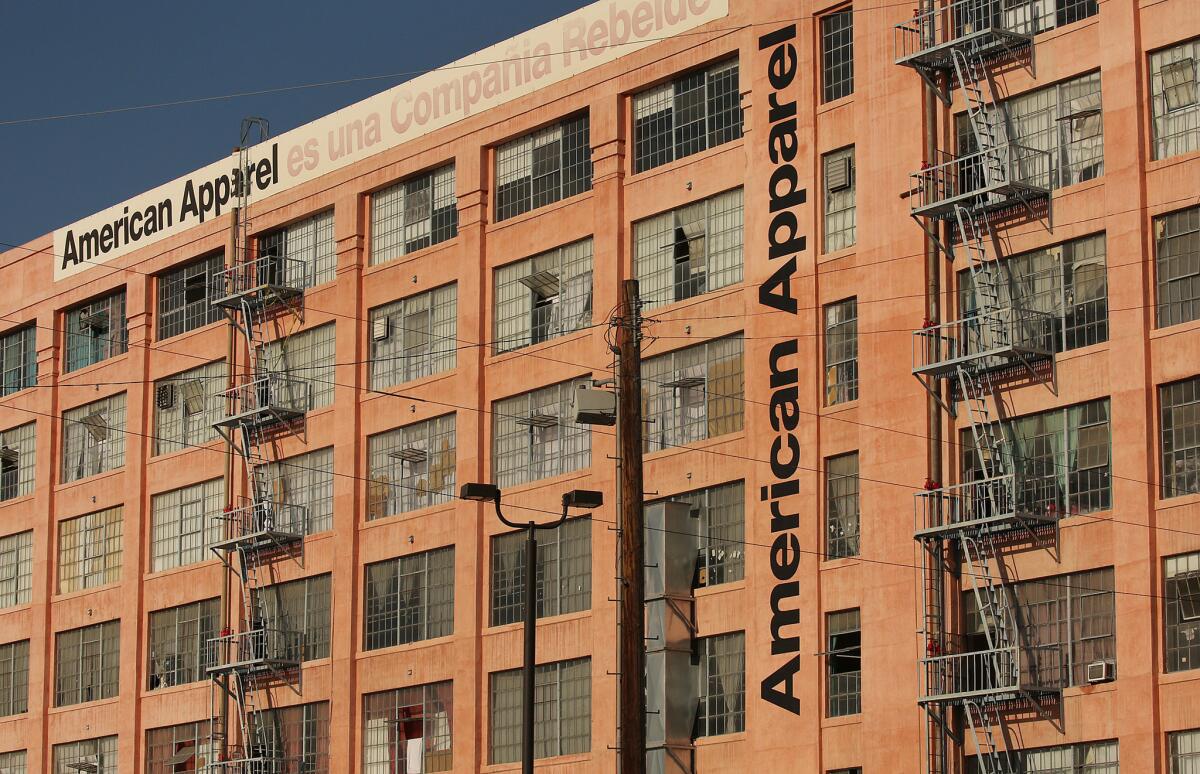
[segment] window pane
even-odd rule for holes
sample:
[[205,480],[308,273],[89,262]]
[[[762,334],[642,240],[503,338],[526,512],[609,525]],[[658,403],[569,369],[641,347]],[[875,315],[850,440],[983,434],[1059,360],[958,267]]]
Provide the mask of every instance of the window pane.
[[456,473],[456,448],[455,415],[451,414],[371,436],[367,441],[369,470],[367,519],[372,520],[449,502],[454,498]]
[[851,8],[821,16],[822,92],[822,102],[829,102],[852,94],[854,86],[853,47],[853,12]]
[[1150,55],[1150,88],[1154,159],[1163,159],[1200,149],[1200,69],[1200,39],[1194,39]]
[[448,547],[367,565],[365,572],[366,592],[365,596],[364,649],[371,650],[446,636],[453,632],[454,548]]
[[222,308],[212,304],[210,293],[214,285],[214,275],[219,275],[224,270],[224,253],[218,253],[199,261],[165,272],[157,277],[157,337],[160,341],[224,319]]
[[118,292],[95,300],[67,311],[65,318],[66,335],[64,371],[70,372],[126,352],[128,347],[128,334],[126,316],[126,296],[123,288]]
[[742,137],[738,61],[734,58],[700,70],[687,73],[670,82],[634,95],[634,173],[640,172]]
[[588,115],[584,114],[558,123],[504,144],[496,149],[496,218],[498,222],[591,189],[592,166]]
[[699,680],[700,694],[698,725],[698,736],[711,736],[745,731],[745,636],[742,631],[714,636],[701,638],[695,643],[700,656]]
[[[590,752],[591,704],[591,666],[589,657],[573,660],[537,665],[535,670],[534,711],[535,758]],[[521,683],[520,670],[510,670],[490,674],[489,763],[505,763],[519,760],[521,751]]]
[[37,380],[36,329],[30,326],[7,333],[0,337],[0,395],[7,395],[35,385]]
[[[559,615],[589,609],[591,605],[591,520],[585,516],[570,519],[554,529],[539,531],[535,597],[538,617]],[[524,620],[526,551],[527,541],[524,531],[493,537],[491,543],[491,626],[498,626]]]
[[743,428],[744,388],[742,353],[743,343],[739,334],[644,360],[642,366],[642,396],[647,424],[643,447],[647,453],[739,431]]
[[1200,319],[1200,207],[1196,207],[1156,218],[1154,222],[1157,284],[1157,324],[1160,328]]
[[453,695],[452,683],[446,682],[415,686],[363,695],[363,774],[396,774],[400,772],[438,772],[451,770],[453,764],[452,751]]
[[826,405],[833,405],[858,399],[857,318],[857,303],[855,297],[825,307],[825,387]]
[[94,475],[123,467],[125,460],[126,438],[126,393],[120,393],[109,398],[91,403],[63,412],[62,482],[67,483]]
[[371,356],[370,354],[371,389],[382,389],[449,370],[456,366],[459,341],[456,337],[457,309],[457,284],[452,284],[398,300],[370,311]]
[[591,237],[499,268],[495,271],[494,354],[541,342],[590,326],[592,322],[592,241]]

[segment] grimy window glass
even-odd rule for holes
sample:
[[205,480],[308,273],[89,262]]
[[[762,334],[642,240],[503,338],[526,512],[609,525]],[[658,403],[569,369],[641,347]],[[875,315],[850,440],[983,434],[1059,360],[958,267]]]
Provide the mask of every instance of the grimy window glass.
[[370,311],[370,380],[372,389],[382,389],[453,369],[457,362],[457,284],[450,284],[442,287],[391,302]]
[[334,210],[328,210],[257,237],[258,257],[267,262],[273,258],[280,260],[284,275],[283,279],[290,285],[306,288],[316,286],[334,280],[336,272],[336,253],[334,239]]
[[68,310],[65,315],[66,340],[65,345],[64,371],[70,372],[126,352],[128,347],[128,334],[126,316],[126,293],[122,290]]
[[152,520],[150,541],[152,573],[159,571],[216,558],[209,549],[212,544],[224,537],[222,522],[214,517],[224,506],[224,482],[220,478],[155,495],[151,499]]
[[[539,530],[538,541],[535,599],[537,618],[548,617],[589,609],[591,605],[591,519],[586,517],[570,519],[552,530]],[[498,626],[523,620],[524,614],[526,533],[521,531],[496,536],[491,539],[491,626]]]
[[174,774],[181,771],[201,771],[205,762],[216,760],[216,755],[219,751],[213,743],[214,738],[210,731],[210,721],[205,720],[152,729],[146,731],[146,774]]
[[215,598],[153,612],[149,614],[148,690],[154,690],[208,679],[207,669],[217,662],[216,648],[209,641],[218,636],[220,625],[220,600]]
[[[333,399],[335,351],[334,324],[330,323],[270,342],[264,348],[264,363],[271,372],[284,373],[289,378],[308,382],[309,409],[317,409],[331,404]],[[298,401],[298,395],[293,400]]]
[[852,94],[854,89],[853,32],[853,8],[848,7],[821,17],[822,95],[822,102],[830,102]]
[[1153,159],[1163,159],[1195,151],[1200,149],[1200,37],[1150,54],[1150,92],[1152,111]]
[[450,546],[370,564],[365,567],[365,592],[364,649],[371,650],[447,636],[453,633],[454,594],[454,547]]
[[7,500],[32,494],[34,489],[36,457],[36,424],[31,422],[26,424],[0,431],[0,501]]
[[592,186],[592,167],[588,113],[567,119],[499,146],[496,150],[495,213],[498,222],[589,190]]
[[825,337],[825,400],[827,406],[858,400],[858,353],[857,330],[857,298],[850,298],[824,307]]
[[639,294],[644,306],[651,308],[694,297],[739,283],[743,280],[743,190],[739,188],[636,222],[633,227],[634,270],[639,283]]
[[107,398],[65,411],[62,415],[62,483],[67,483],[122,467],[125,462],[126,440],[126,393],[122,392]]
[[213,290],[224,267],[224,253],[218,253],[206,258],[160,274],[157,278],[157,339],[160,341],[224,319],[223,309],[211,303]]
[[[329,774],[329,702],[325,701],[257,711],[257,727],[262,730],[264,737],[263,743],[269,755],[285,762],[283,772],[297,772],[301,774]],[[269,765],[265,774],[276,774]]]
[[27,753],[24,749],[15,751],[0,753],[0,771],[5,771],[9,774],[27,774]]
[[35,385],[37,381],[36,340],[36,330],[32,325],[10,331],[0,336],[0,395],[7,395]]
[[1183,731],[1168,733],[1168,741],[1170,760],[1170,774],[1196,774],[1200,769],[1200,729],[1193,729]]
[[29,639],[0,645],[0,716],[8,716],[28,712]]
[[180,451],[215,440],[220,436],[212,425],[224,415],[225,405],[221,397],[226,387],[226,361],[215,361],[157,381],[154,386],[154,454],[158,455]]
[[494,354],[542,342],[589,326],[592,321],[592,241],[591,237],[495,269]]
[[119,681],[120,639],[120,622],[115,620],[57,633],[56,639],[55,680],[55,695],[54,706],[61,707],[117,696]]
[[262,482],[273,503],[304,508],[304,534],[309,535],[329,530],[333,528],[333,447],[328,447],[270,463],[261,467]]
[[77,774],[85,771],[91,774],[119,774],[117,759],[118,739],[116,735],[54,745],[52,754],[54,770],[54,774]]
[[31,598],[32,580],[32,530],[0,537],[0,609],[29,603]]
[[1200,319],[1200,206],[1154,218],[1157,300],[1157,327],[1161,328]]
[[121,576],[123,545],[123,506],[112,508],[59,522],[57,575],[58,579],[58,593],[68,593],[117,582]]
[[370,265],[377,265],[456,237],[458,224],[454,163],[432,171],[418,175],[371,194],[371,248]]
[[659,86],[648,89],[633,96],[634,174],[638,173],[742,137],[742,113],[740,105],[738,60],[734,58],[680,76]]
[[856,166],[854,145],[822,156],[824,223],[824,252],[831,253],[853,246],[856,242]]
[[861,713],[861,637],[859,609],[826,614],[827,641],[826,646],[826,717],[835,717]]
[[[591,666],[590,657],[537,665],[535,670],[534,711],[534,757],[541,758],[590,752],[591,706]],[[521,669],[514,669],[490,674],[489,763],[506,763],[519,760],[521,752]]]
[[699,656],[699,714],[697,720],[697,736],[704,737],[741,732],[745,730],[745,635],[743,631],[698,638],[696,645]]
[[647,420],[643,449],[648,453],[742,430],[744,418],[743,340],[740,333],[644,360],[642,364],[642,398]]
[[860,535],[859,484],[858,474],[859,468],[858,452],[854,452],[826,459],[826,559],[858,556]]
[[698,561],[700,586],[710,586],[743,580],[744,574],[744,526],[744,482],[737,481],[708,488],[670,496],[663,499],[690,504],[692,513],[699,519],[700,548]]
[[1159,387],[1160,414],[1162,487],[1161,497],[1165,498],[1200,492],[1200,376]]
[[330,573],[266,586],[259,593],[259,601],[265,617],[265,624],[268,628],[303,634],[299,652],[285,653],[285,658],[306,661],[328,657],[330,652]]
[[454,413],[370,436],[367,442],[369,472],[367,517],[368,521],[453,501],[455,495],[456,465],[456,418]]
[[493,447],[492,464],[493,476],[500,487],[511,486],[585,468],[591,465],[591,435],[589,426],[572,422],[570,411],[572,393],[581,382],[565,382],[493,402]]
[[410,761],[420,760],[423,767],[419,770],[427,773],[449,771],[452,767],[453,686],[450,681],[413,686],[363,695],[363,774],[392,774],[412,770],[405,768]]
[[1167,672],[1185,671],[1200,668],[1200,552],[1167,557],[1164,561],[1164,576],[1165,668]]

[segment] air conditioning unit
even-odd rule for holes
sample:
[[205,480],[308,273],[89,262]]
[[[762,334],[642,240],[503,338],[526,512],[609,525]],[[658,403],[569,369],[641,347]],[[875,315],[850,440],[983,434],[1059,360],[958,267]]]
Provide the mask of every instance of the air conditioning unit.
[[1087,664],[1086,671],[1086,679],[1089,684],[1094,684],[1108,682],[1114,680],[1115,663],[1111,660],[1105,659],[1091,662]]
[[158,409],[165,410],[172,408],[175,403],[175,385],[171,383],[157,385],[155,392],[155,404]]
[[585,385],[579,385],[574,391],[572,397],[572,415],[577,424],[611,426],[616,425],[616,417],[617,401],[615,392],[592,388]]

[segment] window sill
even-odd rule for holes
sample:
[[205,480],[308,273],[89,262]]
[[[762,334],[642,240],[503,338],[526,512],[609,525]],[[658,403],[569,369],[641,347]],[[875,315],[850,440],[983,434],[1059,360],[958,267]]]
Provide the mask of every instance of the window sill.
[[[387,395],[395,396],[395,391],[416,389],[438,381],[449,379],[455,376],[457,372],[457,365],[453,368],[407,381],[380,387],[367,387],[363,392],[366,396],[363,401]],[[370,378],[370,363],[369,360],[366,364],[367,370],[366,381],[369,386]],[[309,412],[310,416],[320,409]]]
[[[107,366],[119,363],[129,357],[128,349],[126,352],[112,356],[68,372],[64,369],[59,375],[58,386],[67,386],[80,377],[99,370]],[[108,395],[98,398],[93,398],[91,402],[102,399]],[[126,390],[121,390],[113,394],[117,394]]]
[[1100,353],[1107,353],[1109,350],[1109,341],[1103,341],[1095,344],[1079,347],[1063,352],[1054,354],[1055,363],[1061,363],[1083,358]]
[[[851,93],[839,98],[826,102],[819,103],[816,110],[817,116],[821,116],[847,106],[853,104],[855,95],[853,91]],[[842,143],[837,147],[845,147],[846,143]],[[835,150],[838,148],[833,148],[829,150]]]
[[1082,194],[1092,189],[1103,188],[1106,181],[1106,175],[1103,174],[1090,180],[1078,182],[1052,189],[1051,193],[1052,199],[1059,199]]
[[503,494],[508,497],[545,488],[554,487],[574,481],[584,479],[590,476],[592,472],[592,464],[587,467],[561,473],[551,477],[542,478],[511,485],[503,488]]
[[832,558],[825,558],[823,555],[820,561],[820,571],[834,571],[846,568],[860,566],[862,563],[861,556],[852,556]]
[[200,679],[186,683],[153,689],[143,689],[140,694],[140,698],[145,699],[162,696],[168,696],[198,689],[205,689],[211,684],[211,680],[205,679]]
[[693,593],[696,598],[711,597],[718,596],[725,593],[744,592],[746,587],[745,579],[721,583],[696,588]]
[[364,644],[359,643],[360,649],[356,659],[362,660],[382,656],[409,653],[425,649],[429,649],[447,646],[453,642],[455,635],[452,633],[441,637],[390,646],[371,649],[367,649]]
[[[625,171],[629,178],[629,184],[652,178],[657,175],[669,173],[685,167],[691,164],[719,156],[725,153],[745,148],[744,133],[742,137],[681,157],[654,167],[636,172],[633,171],[633,154],[629,155],[629,163]],[[628,147],[632,149],[632,141]]]
[[745,436],[745,429],[685,444],[673,444],[669,447],[649,452],[643,452],[643,459],[647,462],[666,459],[674,455],[695,451],[699,449],[707,449],[722,444],[743,440]]
[[823,717],[821,723],[822,728],[840,727],[854,725],[861,725],[863,721],[863,717],[861,711],[853,714],[835,717]]
[[1158,675],[1158,683],[1161,685],[1170,685],[1200,680],[1200,666],[1192,669],[1169,672],[1163,672]]
[[1199,319],[1163,327],[1154,327],[1149,333],[1149,339],[1154,340],[1179,335],[1185,335],[1200,330],[1200,319]]
[[31,602],[25,602],[27,603],[22,603],[0,608],[0,617],[11,615],[17,613],[22,613],[31,610],[33,606]]
[[823,405],[819,410],[819,415],[823,417],[829,415],[836,414],[857,409],[859,404],[859,398],[829,405]]
[[[1196,150],[1165,157],[1161,159],[1154,159],[1147,162],[1146,167],[1147,173],[1152,172],[1178,165],[1196,161],[1200,158],[1200,150]],[[1170,203],[1185,208],[1192,205],[1182,205],[1178,200]],[[1152,146],[1150,150],[1150,156],[1153,152]],[[1153,146],[1154,141],[1151,137],[1151,143]],[[1189,199],[1194,197],[1183,197]]]
[[818,266],[854,257],[857,251],[857,242],[846,247],[837,250],[826,252],[822,250],[818,257],[817,262]]
[[1088,685],[1071,686],[1063,689],[1062,695],[1064,700],[1070,698],[1081,698],[1097,694],[1110,693],[1117,691],[1117,680],[1113,680],[1108,682]]
[[56,495],[66,492],[71,489],[88,485],[93,484],[106,478],[111,478],[122,474],[126,471],[124,465],[119,468],[87,476],[70,482],[55,484],[54,491]]
[[365,257],[367,262],[363,268],[362,275],[364,280],[386,269],[399,267],[411,262],[434,255],[439,251],[457,247],[460,237],[456,233],[456,236],[439,243],[422,248],[418,250],[395,257],[379,263],[371,264],[370,248],[369,244],[364,246]]
[[1100,14],[1096,13],[1083,19],[1078,20],[1062,26],[1057,26],[1034,35],[1035,42],[1039,44],[1045,42],[1058,38],[1088,27],[1098,25]]
[[[182,332],[173,334],[164,338],[160,338],[156,329],[154,340],[150,347],[153,352],[164,354],[190,355],[190,352],[186,353],[164,349],[169,344],[183,344],[194,338],[218,329],[227,325],[227,320],[223,319],[212,322]],[[224,355],[216,360],[224,361]]]
[[[582,764],[592,760],[591,752],[567,755],[540,757],[535,759],[535,764],[538,768],[551,766],[556,767],[566,767],[576,764]],[[480,771],[490,774],[495,773],[521,770],[521,761],[499,764],[484,764]],[[567,767],[562,770],[572,770]]]
[[[485,356],[485,365],[492,365],[502,363],[523,356],[530,356],[535,353],[559,346],[585,340],[590,337],[592,330],[599,326],[595,322],[588,326],[550,339],[512,349],[496,354],[490,354]],[[489,346],[489,351],[493,348]]]
[[[142,580],[146,582],[182,573],[208,570],[221,564],[221,560],[214,555],[213,558],[160,570],[156,571],[151,571],[143,573]],[[207,553],[213,553],[206,549]]]
[[374,519],[368,519],[364,516],[361,526],[363,530],[371,529],[382,526],[399,524],[411,520],[415,520],[443,514],[453,513],[456,504],[454,498],[451,501],[428,506],[418,509],[380,516]]
[[743,742],[748,738],[746,730],[724,734],[698,737],[693,743],[698,747],[703,747],[719,745],[726,743]]
[[219,437],[198,443],[190,443],[184,448],[177,451],[156,454],[152,454],[147,463],[147,467],[163,462],[168,461],[176,460],[184,455],[198,451],[209,451],[224,446],[225,442]]
[[115,589],[120,587],[122,581],[121,579],[104,584],[85,588],[69,592],[56,592],[51,598],[51,604],[56,604],[76,599],[85,596],[102,593],[109,590]]
[[[542,616],[537,618],[538,629],[542,630],[549,627],[581,620],[588,618],[593,614],[590,608],[584,610],[550,616]],[[484,627],[484,635],[498,635],[523,630],[524,624],[523,620],[506,624]]]
[[[1155,498],[1154,505],[1156,511],[1166,511],[1181,508],[1191,507],[1200,504],[1200,493],[1188,493],[1165,498]],[[1160,484],[1155,484],[1155,489],[1160,489]]]
[[32,502],[36,495],[34,494],[28,494],[24,495],[20,495],[0,501],[0,511],[8,507],[15,505],[28,504]]
[[594,191],[590,189],[574,196],[532,209],[524,213],[499,221],[493,221],[486,224],[485,232],[489,235],[502,229],[528,222],[535,218],[591,199]]
[[85,709],[92,709],[105,706],[115,706],[119,703],[120,699],[119,695],[102,699],[98,699],[60,706],[52,706],[47,708],[46,713],[51,716]]

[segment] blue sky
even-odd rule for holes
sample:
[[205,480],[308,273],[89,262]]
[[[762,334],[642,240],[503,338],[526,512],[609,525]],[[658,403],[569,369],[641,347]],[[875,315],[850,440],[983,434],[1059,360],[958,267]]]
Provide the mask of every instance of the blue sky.
[[275,135],[406,80],[407,76],[172,107],[52,121],[2,125],[14,119],[91,111],[308,83],[420,70],[441,65],[587,4],[587,0],[526,0],[503,3],[476,1],[371,3],[352,0],[321,4],[309,2],[94,3],[49,1],[40,3],[5,3],[0,15],[7,33],[0,53],[0,243],[19,244],[227,155],[237,143],[240,118],[251,114],[267,117]]

